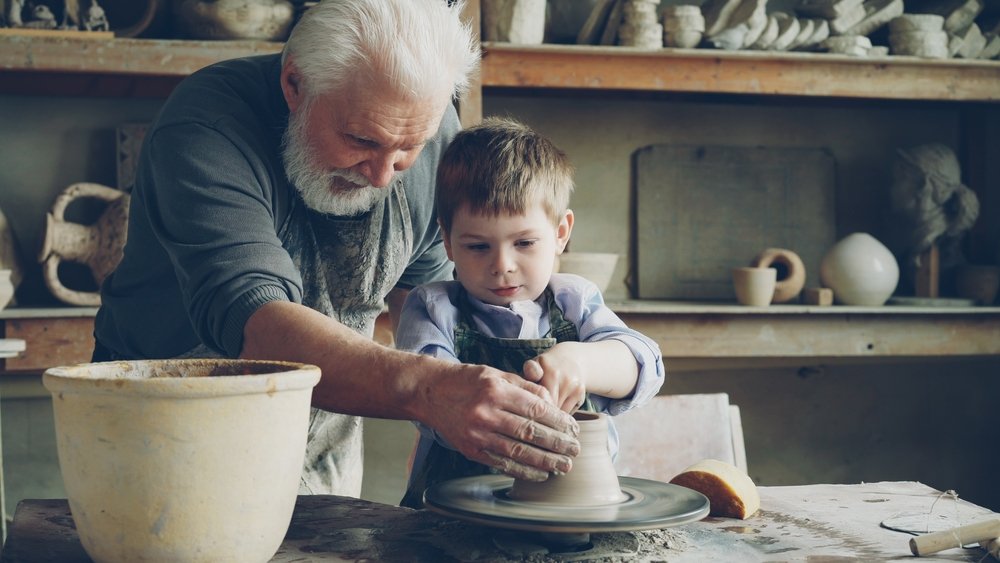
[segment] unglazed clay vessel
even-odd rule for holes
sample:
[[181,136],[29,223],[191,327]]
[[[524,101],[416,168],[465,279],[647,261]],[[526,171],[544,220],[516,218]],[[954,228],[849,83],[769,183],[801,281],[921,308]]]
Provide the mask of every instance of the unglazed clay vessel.
[[628,498],[621,490],[608,446],[608,422],[605,413],[576,412],[574,416],[580,426],[580,453],[574,460],[572,469],[563,476],[554,475],[542,483],[516,479],[508,496],[519,501],[559,505],[567,507],[599,506],[620,503]]
[[798,297],[806,281],[806,269],[802,260],[796,253],[790,250],[777,248],[767,248],[757,255],[749,266],[760,268],[775,268],[777,272],[777,280],[771,303],[782,303],[790,301]]
[[[121,260],[127,235],[129,196],[124,192],[102,185],[90,183],[78,183],[70,186],[58,196],[46,218],[46,227],[39,259],[43,266],[43,277],[46,285],[55,297],[69,304],[89,306],[100,306],[100,293],[74,290],[66,287],[59,278],[59,265],[63,260],[85,264],[90,270],[98,287]],[[97,221],[90,225],[66,221],[65,214],[68,205],[79,199],[94,199],[104,201],[106,206]]]
[[879,241],[867,233],[854,233],[844,238],[829,249],[822,260],[820,267],[820,275],[822,286],[832,288],[836,302],[847,305],[870,306],[879,306],[884,304],[896,288],[899,278],[899,270],[897,261],[891,251]]
[[758,307],[767,306],[771,304],[775,291],[777,276],[777,269],[769,267],[738,267],[732,269],[732,278],[735,295],[738,303],[745,306],[754,306]]
[[11,301],[13,297],[15,289],[11,280],[12,274],[12,270],[8,269],[0,269],[0,310],[6,307]]
[[294,8],[291,2],[284,0],[174,0],[174,13],[177,24],[192,38],[225,40],[230,39],[250,39],[274,41],[281,41],[287,38],[294,18]]
[[194,360],[123,361],[52,368],[43,373],[43,385],[52,393],[59,461],[73,519],[84,549],[97,562],[177,561],[194,562],[265,562],[275,554],[285,536],[296,500],[306,444],[312,387],[320,380],[319,367],[296,363],[198,359]]
[[575,252],[564,252],[558,258],[558,272],[576,274],[594,283],[601,292],[606,291],[613,277],[619,257],[617,253]]

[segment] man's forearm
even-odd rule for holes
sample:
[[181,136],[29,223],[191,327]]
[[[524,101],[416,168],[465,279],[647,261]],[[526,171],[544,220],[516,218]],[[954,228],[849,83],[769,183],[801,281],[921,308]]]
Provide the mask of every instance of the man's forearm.
[[400,419],[419,419],[420,415],[413,404],[420,372],[433,370],[430,363],[438,361],[382,346],[322,314],[299,304],[282,301],[267,303],[251,316],[247,323],[241,357],[248,359],[286,360],[314,364],[320,367],[323,375],[313,394],[313,404],[316,408],[347,414]]

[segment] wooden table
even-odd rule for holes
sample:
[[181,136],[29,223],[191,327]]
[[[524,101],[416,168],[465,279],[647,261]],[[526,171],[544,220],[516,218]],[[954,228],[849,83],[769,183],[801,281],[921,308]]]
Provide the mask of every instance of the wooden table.
[[[996,513],[914,482],[885,482],[854,485],[820,485],[785,487],[760,487],[762,510],[746,521],[710,517],[696,523],[660,530],[590,535],[600,552],[548,555],[537,553],[529,555],[532,562],[601,560],[638,561],[788,561],[879,560],[911,557],[908,546],[909,534],[881,527],[884,520],[910,515],[933,530],[999,517]],[[418,511],[346,497],[328,496],[300,496],[290,528],[274,562],[347,561],[515,561],[529,558],[525,550],[514,556],[516,540],[530,539],[531,534],[503,531],[444,518],[427,511]],[[26,500],[19,503],[2,556],[2,562],[76,562],[89,561],[81,546],[65,499],[53,500]],[[913,561],[983,561],[984,551],[979,548],[953,549]]]

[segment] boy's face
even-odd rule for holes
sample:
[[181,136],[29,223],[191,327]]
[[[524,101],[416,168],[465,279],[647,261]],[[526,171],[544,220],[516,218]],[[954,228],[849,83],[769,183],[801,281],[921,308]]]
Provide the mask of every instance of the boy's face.
[[494,217],[471,213],[464,204],[453,216],[451,232],[444,234],[444,242],[449,258],[454,262],[458,280],[468,292],[481,301],[502,307],[516,301],[534,300],[543,292],[551,276],[556,256],[562,253],[569,239],[573,223],[573,213],[569,209],[555,226],[541,206],[536,206],[523,215],[502,214]]

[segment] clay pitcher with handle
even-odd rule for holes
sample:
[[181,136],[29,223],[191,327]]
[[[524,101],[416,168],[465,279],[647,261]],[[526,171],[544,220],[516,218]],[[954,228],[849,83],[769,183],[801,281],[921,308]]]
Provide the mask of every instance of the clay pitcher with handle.
[[[46,218],[46,227],[39,259],[42,264],[45,284],[56,298],[69,304],[87,306],[100,306],[100,292],[79,291],[65,287],[59,278],[59,265],[63,260],[87,265],[98,287],[115,268],[122,258],[127,232],[129,197],[125,192],[95,183],[77,183],[70,186],[58,196]],[[96,221],[91,224],[74,223],[65,219],[65,211],[70,204],[81,198],[92,198],[106,202],[106,206]]]

